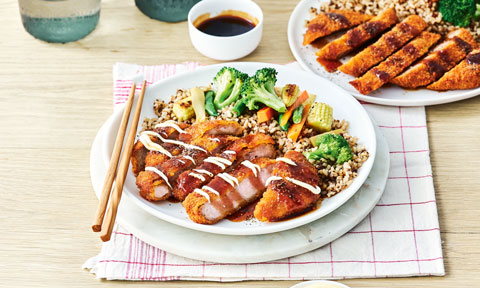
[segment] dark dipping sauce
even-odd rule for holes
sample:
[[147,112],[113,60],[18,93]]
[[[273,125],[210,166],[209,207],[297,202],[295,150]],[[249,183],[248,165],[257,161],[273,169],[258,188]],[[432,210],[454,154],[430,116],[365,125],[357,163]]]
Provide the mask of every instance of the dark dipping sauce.
[[229,15],[221,15],[215,17],[209,18],[200,23],[197,27],[197,29],[209,35],[225,37],[238,35],[243,34],[251,30],[255,27],[255,24],[246,19],[237,16]]
[[233,222],[241,222],[249,219],[254,217],[254,211],[256,206],[260,200],[260,198],[252,203],[249,204],[238,211],[226,217],[226,219],[227,219]]
[[319,58],[317,58],[317,62],[321,64],[325,69],[327,72],[332,73],[336,71],[337,71],[338,67],[340,67],[342,64],[343,63],[338,60],[330,60]]

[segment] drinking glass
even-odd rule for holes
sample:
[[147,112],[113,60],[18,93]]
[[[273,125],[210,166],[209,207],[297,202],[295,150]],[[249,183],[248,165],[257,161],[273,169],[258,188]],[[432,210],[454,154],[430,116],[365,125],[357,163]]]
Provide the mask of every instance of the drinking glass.
[[173,22],[186,21],[189,10],[200,0],[135,0],[136,5],[140,11],[151,18],[158,20],[169,22]]
[[23,25],[26,31],[36,38],[49,42],[55,42],[64,43],[78,40],[85,37],[93,31],[97,25],[100,13],[100,0],[19,0],[19,6]]

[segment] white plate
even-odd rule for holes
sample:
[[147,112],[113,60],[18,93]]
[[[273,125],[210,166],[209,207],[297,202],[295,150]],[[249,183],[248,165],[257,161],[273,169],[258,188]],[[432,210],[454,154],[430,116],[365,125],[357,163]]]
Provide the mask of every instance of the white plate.
[[[328,73],[316,60],[315,52],[318,50],[310,45],[303,46],[303,35],[306,30],[305,21],[310,19],[309,11],[310,7],[319,7],[321,3],[329,0],[302,0],[296,6],[290,17],[288,27],[288,39],[290,48],[294,56],[300,65],[305,69],[330,80],[356,97],[356,98],[367,102],[386,105],[405,106],[417,106],[441,104],[457,101],[480,95],[480,88],[467,90],[455,90],[444,92],[439,92],[426,89],[409,90],[403,89],[395,85],[388,85],[388,87],[383,87],[367,95],[360,94],[349,82],[355,78],[339,71],[332,73]],[[350,57],[346,57],[340,61],[344,62]],[[332,40],[332,37],[327,37],[328,40]]]
[[[337,208],[353,196],[367,178],[374,161],[376,150],[375,132],[371,121],[366,111],[353,97],[332,83],[311,73],[278,65],[263,63],[230,63],[207,66],[193,72],[183,73],[161,81],[146,90],[141,119],[145,117],[154,117],[153,103],[157,98],[169,100],[178,88],[188,88],[201,85],[208,85],[221,67],[225,66],[232,66],[251,75],[258,69],[265,67],[274,67],[278,72],[278,85],[283,85],[289,83],[295,83],[312,93],[317,94],[317,101],[328,103],[333,107],[335,119],[346,119],[350,124],[348,131],[351,135],[358,136],[360,144],[365,146],[370,154],[369,158],[358,171],[359,175],[349,187],[334,197],[324,200],[320,208],[312,212],[290,220],[273,223],[266,223],[254,220],[239,222],[234,222],[223,220],[213,225],[204,225],[195,223],[189,219],[183,207],[180,203],[173,204],[167,201],[155,202],[149,202],[141,197],[135,183],[135,176],[129,171],[124,188],[124,193],[133,199],[141,208],[155,216],[175,224],[196,230],[220,234],[237,235],[249,235],[271,233],[285,230],[300,226],[323,217]],[[123,110],[119,108],[108,123],[104,141],[104,161],[108,164]]]
[[[120,203],[117,218],[118,223],[141,240],[149,244],[174,254],[192,259],[214,262],[231,263],[254,263],[274,260],[293,256],[311,251],[329,243],[349,231],[368,215],[382,196],[386,184],[390,166],[388,146],[384,137],[377,129],[377,140],[378,152],[371,172],[365,183],[351,199],[333,212],[323,218],[300,227],[281,232],[262,235],[248,236],[239,236],[221,235],[196,231],[169,223],[151,215],[141,208],[129,197],[123,197]],[[105,123],[98,133],[92,146],[90,158],[90,172],[92,182],[97,198],[100,194],[107,168],[102,158],[103,140],[103,134],[107,127]]]

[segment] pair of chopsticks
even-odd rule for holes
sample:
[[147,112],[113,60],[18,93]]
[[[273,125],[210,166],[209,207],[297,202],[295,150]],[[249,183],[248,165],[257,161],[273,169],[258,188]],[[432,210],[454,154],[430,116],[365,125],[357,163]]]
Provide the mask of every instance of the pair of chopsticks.
[[[146,81],[144,81],[137,103],[132,121],[122,154],[121,155],[122,148],[130,115],[135,95],[136,86],[133,82],[125,108],[115,142],[109,167],[105,178],[96,213],[92,226],[93,232],[100,232],[100,239],[105,242],[110,240],[118,208],[121,198],[124,184],[127,172],[136,134],[136,130],[139,120],[146,87]],[[115,178],[115,186],[111,196],[112,186]],[[109,205],[109,199],[111,200]]]

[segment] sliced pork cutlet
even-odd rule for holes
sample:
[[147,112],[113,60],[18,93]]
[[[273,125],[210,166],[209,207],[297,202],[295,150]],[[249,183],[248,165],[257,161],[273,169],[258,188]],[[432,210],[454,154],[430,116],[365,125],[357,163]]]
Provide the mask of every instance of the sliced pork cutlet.
[[427,27],[427,23],[420,17],[416,15],[410,15],[401,22],[396,25],[389,31],[384,34],[375,42],[357,54],[344,64],[339,67],[339,70],[345,73],[358,77],[364,73],[370,68],[383,60],[400,48],[411,39],[418,35]]
[[369,21],[349,30],[345,34],[324,46],[324,47],[317,51],[316,54],[319,58],[331,60],[335,60],[342,57],[371,40],[390,27],[399,21],[394,8],[390,8],[369,20]]
[[[135,169],[133,171],[135,175],[144,170],[144,166],[157,166],[172,157],[180,154],[192,139],[198,139],[207,135],[213,138],[217,135],[242,135],[243,129],[236,121],[214,120],[213,121],[201,122],[195,124],[189,127],[185,124],[181,123],[176,123],[172,121],[167,121],[156,125],[154,131],[145,131],[140,135],[138,143],[135,145],[138,149],[133,150],[138,151],[136,157],[132,157],[132,165]],[[170,137],[166,132],[173,131]],[[146,147],[143,143],[147,143],[148,149]]]
[[319,177],[315,168],[301,153],[294,151],[289,151],[284,156],[285,160],[276,162],[271,176],[267,181],[267,189],[264,193],[262,198],[256,206],[254,212],[254,216],[259,220],[273,222],[283,220],[305,212],[315,207],[317,202],[320,198]]
[[307,26],[307,30],[304,35],[303,45],[307,45],[311,43],[317,39],[331,34],[337,31],[349,28],[360,24],[371,19],[372,16],[357,12],[349,10],[330,10],[327,12],[323,12],[318,14],[314,19],[310,20]]
[[375,67],[371,68],[369,71],[359,78],[350,82],[350,84],[354,87],[361,93],[365,95],[379,88],[390,81],[394,77],[400,73],[409,66],[417,59],[428,52],[429,48],[437,42],[442,37],[438,34],[425,31],[404,46],[398,51],[392,55]]
[[441,91],[445,90],[472,89],[480,87],[480,49],[476,49],[469,53],[465,59],[452,69],[444,74],[441,78],[432,84],[426,87],[429,89]]
[[156,151],[157,153],[164,152],[162,148],[167,150],[176,148],[171,146],[164,147],[161,140],[159,135],[166,139],[177,139],[180,133],[185,133],[183,129],[187,128],[190,125],[181,123],[168,122],[160,124],[151,131],[145,131],[140,134],[139,138],[134,145],[131,158],[132,170],[135,175],[144,170],[145,166],[145,162],[149,151]]
[[256,200],[262,195],[266,188],[265,182],[270,177],[275,164],[275,160],[267,158],[257,158],[251,161],[252,166],[239,165],[234,170],[229,173],[221,173],[217,175],[206,185],[201,188],[196,189],[186,197],[182,204],[191,220],[197,223],[204,224],[213,224],[230,215]]
[[172,191],[175,186],[178,176],[184,171],[189,170],[202,163],[205,158],[217,153],[223,149],[238,138],[234,136],[224,135],[220,135],[214,140],[207,136],[191,141],[189,145],[184,151],[182,155],[176,156],[169,159],[156,166],[146,166],[144,171],[140,172],[136,179],[136,183],[142,197],[150,201],[155,201],[166,200],[172,195]]
[[[247,135],[235,141],[231,144],[222,152],[217,155],[205,159],[202,164],[195,167],[194,169],[183,172],[177,179],[177,184],[173,191],[173,195],[176,200],[181,201],[185,200],[188,194],[210,182],[218,173],[227,172],[239,165],[242,161],[251,161],[256,158],[263,157],[271,158],[275,156],[276,152],[274,147],[275,141],[268,135],[260,133]],[[248,162],[244,162],[245,165],[249,165]]]
[[468,30],[462,28],[449,33],[444,41],[438,45],[428,54],[416,64],[412,66],[389,82],[402,87],[412,89],[430,84],[440,78],[446,72],[452,68],[468,54],[472,49],[476,47],[476,41]]

